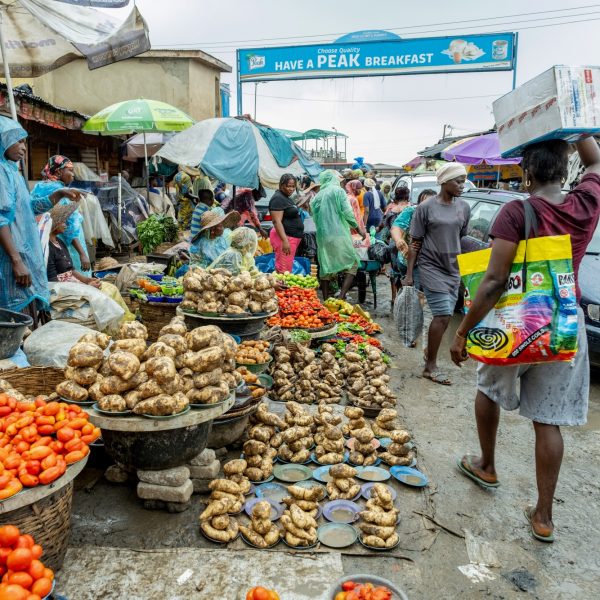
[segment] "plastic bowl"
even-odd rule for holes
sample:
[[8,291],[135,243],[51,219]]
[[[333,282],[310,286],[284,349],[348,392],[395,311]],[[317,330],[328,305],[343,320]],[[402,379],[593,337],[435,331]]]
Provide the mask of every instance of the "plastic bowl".
[[152,280],[157,282],[161,282],[164,276],[164,274],[148,274],[147,277]]
[[238,364],[236,360],[236,367],[245,367],[252,373],[257,374],[261,374],[267,370],[273,359],[272,357],[270,360],[264,363],[260,364],[249,364],[239,363]]
[[34,321],[30,316],[0,308],[0,360],[6,359],[12,357],[18,350],[25,334],[27,327],[31,327]]
[[365,583],[370,582],[377,586],[386,586],[392,593],[392,600],[408,600],[406,594],[389,581],[383,578],[372,575],[362,574],[345,576],[337,581],[331,589],[328,597],[330,600],[334,600],[337,594],[342,591],[342,584],[349,581],[352,581],[356,583]]

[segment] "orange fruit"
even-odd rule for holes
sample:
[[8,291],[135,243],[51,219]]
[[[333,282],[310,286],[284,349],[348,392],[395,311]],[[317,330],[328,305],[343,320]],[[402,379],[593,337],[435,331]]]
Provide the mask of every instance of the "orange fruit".
[[38,595],[42,598],[50,594],[52,587],[52,581],[45,577],[43,577],[34,582],[31,588],[31,592]]
[[30,566],[33,558],[30,548],[16,548],[7,556],[7,568],[13,571],[26,571]]
[[6,525],[1,527],[0,528],[0,546],[5,547],[10,547],[14,546],[17,542],[20,535],[20,531],[16,526],[10,525]]
[[44,577],[45,573],[45,569],[44,565],[40,560],[34,559],[31,563],[28,572],[34,580],[40,579],[40,578]]
[[19,571],[13,573],[9,575],[8,579],[8,583],[11,584],[19,585],[24,588],[28,589],[32,586],[33,582],[32,576],[28,573],[24,571]]
[[28,534],[25,534],[20,536],[17,542],[17,548],[24,548],[31,549],[34,545],[35,544],[34,540],[32,536]]
[[38,559],[42,556],[43,550],[41,546],[37,544],[34,544],[31,548],[32,555],[34,559]]
[[20,586],[19,585],[9,584],[10,585],[3,586],[0,590],[0,600],[26,600],[29,592]]

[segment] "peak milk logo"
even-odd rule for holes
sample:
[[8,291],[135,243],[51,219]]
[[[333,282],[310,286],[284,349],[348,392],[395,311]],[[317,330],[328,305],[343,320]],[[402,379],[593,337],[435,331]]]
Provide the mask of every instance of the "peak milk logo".
[[248,62],[248,66],[250,70],[256,70],[254,69],[264,68],[266,64],[266,57],[257,55],[248,54],[246,57]]

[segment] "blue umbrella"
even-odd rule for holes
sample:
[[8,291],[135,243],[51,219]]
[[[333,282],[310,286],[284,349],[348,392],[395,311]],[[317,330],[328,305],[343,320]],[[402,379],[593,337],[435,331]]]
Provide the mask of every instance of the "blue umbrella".
[[212,178],[242,187],[258,188],[260,182],[264,187],[277,188],[281,174],[288,173],[298,176],[306,172],[311,178],[316,179],[323,168],[313,160],[296,144],[287,136],[276,130],[243,118],[214,118],[201,121],[184,131],[177,134],[158,151],[156,155],[177,164],[199,168]]

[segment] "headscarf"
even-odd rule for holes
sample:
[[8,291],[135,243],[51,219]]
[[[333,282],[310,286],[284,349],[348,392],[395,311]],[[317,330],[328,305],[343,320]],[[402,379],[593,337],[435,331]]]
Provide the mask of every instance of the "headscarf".
[[363,186],[362,185],[359,180],[352,180],[346,184],[345,189],[348,194],[356,198],[358,195]]
[[41,173],[42,179],[45,181],[57,181],[59,178],[59,172],[66,168],[73,168],[73,163],[68,157],[61,155],[53,155],[48,161]]
[[436,175],[438,184],[443,184],[453,179],[463,176],[467,175],[466,169],[463,164],[454,162],[445,165],[440,168],[436,171]]
[[6,158],[5,153],[9,147],[27,137],[27,132],[14,120],[0,116],[0,227],[9,227],[13,242],[31,275],[32,285],[26,288],[16,285],[11,261],[4,250],[0,247],[0,307],[15,311],[21,311],[35,301],[44,308],[48,305],[49,299],[45,261],[27,187],[24,179],[19,172],[17,163]]

